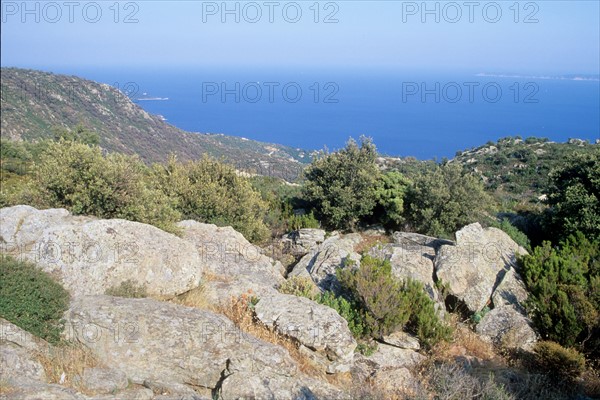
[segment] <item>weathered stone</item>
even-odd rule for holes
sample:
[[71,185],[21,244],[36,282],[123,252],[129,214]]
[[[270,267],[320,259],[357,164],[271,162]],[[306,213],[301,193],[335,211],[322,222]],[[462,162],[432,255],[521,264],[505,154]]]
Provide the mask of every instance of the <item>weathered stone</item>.
[[532,322],[526,317],[514,308],[510,306],[503,306],[492,310],[484,316],[476,328],[477,333],[490,339],[495,344],[507,348],[517,348],[525,350],[529,350],[537,340],[537,335],[532,327]]
[[110,393],[124,389],[128,386],[128,380],[126,374],[118,370],[112,369],[95,367],[97,368],[86,368],[83,373],[82,380],[83,385],[90,391],[98,393]]
[[44,368],[36,356],[37,353],[45,350],[50,346],[47,342],[34,336],[8,321],[4,319],[0,318],[0,381],[11,382],[14,384],[21,381],[33,382],[37,381],[43,383],[47,380]]
[[406,367],[410,368],[424,361],[426,357],[412,350],[406,349],[402,349],[397,347],[384,344],[379,344],[377,349],[371,356],[365,357],[366,361],[374,364],[376,370],[383,369],[396,369]]
[[435,249],[428,246],[417,244],[404,243],[402,244],[389,244],[372,248],[369,253],[373,257],[390,261],[393,275],[400,280],[411,279],[422,283],[425,290],[434,301],[439,301],[439,295],[435,285],[433,277],[434,269],[433,259],[435,258]]
[[21,379],[16,386],[13,382],[9,381],[5,389],[6,393],[6,397],[0,397],[0,398],[26,400],[88,400],[88,397],[79,393],[72,389],[63,387],[56,384],[49,384],[33,380]]
[[184,239],[194,244],[200,256],[205,276],[204,292],[207,297],[207,301],[217,304],[221,304],[250,290],[258,296],[276,293],[276,289],[284,280],[283,276],[284,270],[282,264],[262,254],[262,249],[246,240],[242,234],[229,227],[217,227],[216,225],[200,223],[196,221],[188,220],[178,223],[178,227],[182,228]]
[[306,400],[331,399],[344,399],[343,393],[338,389],[325,382],[306,377],[299,379],[294,379],[283,376],[266,377],[259,371],[255,373],[245,373],[235,374],[226,378],[223,382],[221,390],[221,397],[223,400],[236,399],[283,399]]
[[286,251],[296,257],[302,257],[310,251],[314,249],[325,240],[325,231],[321,229],[302,228],[302,229],[285,234],[281,239],[281,243],[283,244]]
[[0,317],[0,342],[12,342],[20,347],[30,351],[45,351],[49,346],[48,342],[35,336],[12,323]]
[[306,298],[283,294],[277,294],[261,298],[254,308],[257,317],[261,322],[282,334],[293,338],[305,346],[326,356],[330,363],[325,366],[329,372],[339,372],[349,369],[357,344],[348,328],[347,321],[331,308],[314,302]]
[[523,305],[528,296],[528,294],[523,281],[519,274],[512,268],[504,275],[500,283],[494,291],[492,297],[492,301],[495,308],[506,306],[513,306],[522,311],[524,310]]
[[192,385],[213,389],[217,387],[224,374],[258,370],[264,370],[275,375],[292,376],[296,374],[296,366],[285,350],[242,333],[225,317],[211,312],[148,299],[130,299],[105,296],[85,296],[74,299],[65,315],[66,324],[65,331],[67,337],[80,342],[92,350],[99,360],[107,365],[115,365],[135,383],[142,384],[147,380],[167,385],[176,384]]
[[36,358],[33,352],[21,347],[14,343],[2,341],[0,344],[0,380],[5,381],[19,381],[24,378],[28,378],[37,381],[46,382],[46,375],[42,365]]
[[420,234],[416,233],[408,232],[395,232],[392,236],[395,244],[414,247],[421,246],[433,248],[435,250],[436,250],[443,245],[454,245],[454,242],[445,239],[441,239]]
[[0,209],[0,234],[4,251],[26,260],[34,262],[47,272],[53,274],[72,295],[101,294],[111,287],[119,286],[124,281],[130,280],[139,285],[145,285],[149,295],[160,296],[173,296],[187,291],[199,285],[202,268],[201,258],[191,243],[150,225],[118,219],[102,220],[86,217],[71,216],[66,210],[39,210],[24,205]]
[[418,384],[413,375],[408,368],[402,367],[403,368],[391,369],[383,369],[376,372],[372,378],[372,382],[377,389],[390,395],[394,394],[399,395],[412,393],[418,385]]
[[517,244],[504,232],[495,228],[489,228],[483,229],[478,222],[465,227],[456,233],[457,241],[456,246],[446,245],[441,246],[436,256],[435,263],[437,278],[445,284],[449,292],[463,302],[471,312],[477,312],[487,305],[495,288],[502,280],[507,272],[516,267],[516,258],[518,254],[523,254],[527,252]]
[[420,348],[420,344],[418,338],[405,332],[399,331],[391,334],[387,336],[384,336],[380,339],[385,343],[402,349],[419,350]]
[[157,398],[152,390],[142,387],[133,387],[123,390],[122,390],[115,394],[95,395],[88,400],[116,400],[114,399],[123,400],[154,400]]
[[354,251],[354,247],[362,240],[360,234],[350,234],[345,236],[336,235],[329,238],[316,248],[304,256],[296,265],[289,275],[294,276],[310,276],[313,280],[321,289],[337,291],[339,284],[335,276],[336,269],[346,266],[350,263],[359,265],[361,256]]

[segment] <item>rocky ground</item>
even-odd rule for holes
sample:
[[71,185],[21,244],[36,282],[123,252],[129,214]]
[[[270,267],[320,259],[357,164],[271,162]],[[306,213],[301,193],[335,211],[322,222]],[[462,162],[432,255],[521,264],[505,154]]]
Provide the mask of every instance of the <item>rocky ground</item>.
[[[66,367],[56,361],[59,349],[0,319],[1,397],[33,399],[228,399],[249,398],[272,399],[354,398],[368,386],[385,398],[399,397],[419,387],[419,368],[431,355],[423,351],[417,338],[401,331],[382,338],[376,350],[368,356],[360,353],[346,321],[336,311],[306,298],[280,293],[277,288],[290,276],[309,276],[320,289],[338,290],[335,270],[349,264],[360,265],[359,245],[364,244],[366,234],[330,234],[318,229],[303,229],[283,237],[278,244],[298,261],[286,267],[231,228],[188,221],[180,222],[180,237],[148,225],[122,220],[74,216],[64,209],[38,210],[27,205],[0,209],[0,242],[3,252],[36,263],[65,287],[72,297],[65,319],[64,338],[75,346],[70,361],[79,365]],[[515,258],[525,252],[506,233],[494,228],[482,228],[477,222],[456,232],[456,242],[396,231],[386,242],[374,245],[366,253],[391,260],[393,274],[400,279],[410,277],[423,283],[441,316],[451,312],[470,314],[489,308],[473,330],[464,326],[458,329],[483,346],[528,351],[538,338],[522,306],[527,296]],[[256,324],[295,345],[294,355],[277,341],[261,339],[238,326],[221,312],[231,300],[251,293]],[[471,366],[484,364],[486,356],[456,342],[448,347],[446,354]],[[148,298],[129,298],[106,296],[107,290],[129,280],[146,287]]]

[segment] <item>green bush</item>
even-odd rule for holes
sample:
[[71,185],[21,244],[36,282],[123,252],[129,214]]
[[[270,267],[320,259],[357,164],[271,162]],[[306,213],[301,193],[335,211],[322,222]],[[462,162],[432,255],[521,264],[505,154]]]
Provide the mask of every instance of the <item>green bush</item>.
[[500,229],[510,236],[515,242],[526,250],[531,251],[531,244],[528,236],[511,223],[508,218],[504,218],[499,222],[493,222],[490,226]]
[[341,296],[336,296],[332,291],[326,291],[317,297],[317,302],[334,309],[348,322],[349,329],[356,338],[363,338],[367,332],[364,323],[364,316],[359,305],[352,301],[350,301]]
[[302,215],[292,215],[287,218],[287,225],[289,230],[294,231],[305,228],[320,228],[320,224],[318,220],[314,217],[314,213],[311,211],[310,213]]
[[[597,344],[598,340],[587,340],[598,334],[600,326],[600,303],[598,293],[600,270],[600,241],[591,242],[580,233],[571,236],[557,247],[553,247],[550,242],[544,242],[542,246],[536,247],[532,254],[521,258],[523,277],[530,294],[526,304],[535,324],[543,337],[566,346],[572,346],[585,343],[586,347]],[[589,350],[598,351],[599,349],[590,348]]]
[[175,157],[171,157],[166,165],[155,164],[153,169],[154,177],[158,186],[167,197],[174,200],[176,210],[186,219],[192,219],[221,226],[230,225],[245,236],[249,241],[258,242],[266,240],[270,235],[267,227],[263,222],[269,206],[253,188],[249,181],[245,178],[238,176],[234,167],[207,157],[197,161],[182,163],[176,161]]
[[287,279],[279,288],[279,292],[307,298],[314,300],[319,296],[319,290],[314,283],[311,278],[299,276],[294,276]]
[[39,207],[65,207],[75,214],[93,215],[102,218],[119,218],[151,224],[166,230],[174,230],[173,224],[181,217],[173,207],[173,203],[150,182],[148,169],[138,157],[119,154],[103,155],[100,147],[90,147],[84,144],[68,141],[62,141],[49,144],[45,152],[40,156],[40,160],[35,169],[34,184],[36,195],[34,203]]
[[481,178],[465,173],[459,164],[446,164],[435,168],[432,172],[422,174],[414,180],[407,193],[407,219],[414,229],[420,233],[436,236],[450,237],[455,231],[470,223],[481,221],[492,208],[492,199],[485,191]]
[[147,297],[147,290],[145,285],[138,285],[135,281],[131,280],[122,281],[118,286],[112,287],[106,290],[105,294],[111,296],[129,298],[143,298]]
[[382,174],[381,177],[377,182],[377,186],[375,190],[376,204],[373,213],[373,223],[381,223],[386,227],[392,229],[398,229],[404,221],[404,198],[411,182],[400,173],[395,171],[391,171]]
[[600,240],[600,149],[590,154],[581,154],[575,153],[568,158],[565,166],[554,170],[550,175],[550,184],[548,190],[548,203],[550,207],[550,226],[556,238],[563,240],[579,231],[591,240]]
[[429,347],[441,340],[449,338],[450,329],[438,319],[433,302],[429,297],[420,283],[412,280],[400,281],[391,276],[391,266],[389,262],[377,259],[366,255],[361,261],[361,268],[345,268],[338,271],[338,278],[343,288],[350,293],[351,298],[359,309],[357,314],[363,317],[362,325],[365,333],[377,339],[399,330],[406,329],[410,332],[416,334],[425,346]]
[[52,343],[58,343],[62,329],[61,319],[69,304],[69,294],[61,285],[57,283],[46,273],[30,263],[19,261],[9,256],[0,255],[0,316],[29,332]]
[[584,356],[576,350],[562,347],[560,344],[550,341],[541,341],[535,344],[534,351],[538,367],[550,374],[559,378],[571,381],[576,379],[586,371]]
[[304,198],[313,204],[318,214],[327,225],[336,229],[354,229],[362,218],[370,215],[376,204],[376,190],[381,173],[376,164],[377,151],[371,140],[362,137],[360,147],[352,138],[348,141],[345,148],[335,153],[321,153],[305,171],[306,181],[303,190]]

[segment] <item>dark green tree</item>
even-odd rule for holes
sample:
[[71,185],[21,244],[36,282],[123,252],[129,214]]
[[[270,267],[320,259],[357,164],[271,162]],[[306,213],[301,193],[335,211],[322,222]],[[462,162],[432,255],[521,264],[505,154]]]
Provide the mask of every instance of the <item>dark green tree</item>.
[[303,191],[304,196],[315,208],[319,216],[329,227],[339,229],[354,229],[361,218],[369,216],[376,204],[377,199],[376,192],[379,178],[381,174],[376,164],[377,151],[375,146],[370,139],[362,137],[360,147],[352,138],[347,142],[346,147],[335,153],[322,152],[307,169],[305,173],[306,182]]
[[416,231],[425,234],[450,237],[453,232],[468,224],[479,221],[485,218],[488,213],[492,208],[492,198],[485,192],[483,184],[480,178],[464,172],[460,165],[451,163],[436,167],[433,171],[418,176],[410,187],[407,196],[407,215],[409,222]]
[[550,175],[550,184],[548,190],[548,203],[550,207],[550,223],[551,229],[556,235],[558,240],[564,239],[571,234],[579,231],[592,240],[600,239],[600,149],[589,154],[574,154],[569,157],[566,164],[562,167],[553,171]]
[[535,248],[532,254],[525,256],[522,260],[524,279],[530,294],[527,304],[530,313],[538,329],[544,338],[554,341],[566,346],[582,345],[588,347],[598,342],[598,338],[594,338],[600,326],[600,304],[597,290],[600,276],[600,241],[589,241],[581,232],[570,236],[557,247],[553,247],[548,241]]

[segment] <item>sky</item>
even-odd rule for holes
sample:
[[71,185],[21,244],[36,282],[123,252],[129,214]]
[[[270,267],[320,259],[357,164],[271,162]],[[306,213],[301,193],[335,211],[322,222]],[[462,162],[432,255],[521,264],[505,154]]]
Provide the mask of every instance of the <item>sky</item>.
[[600,1],[472,1],[442,2],[372,1],[258,1],[254,2],[154,1],[116,2],[112,0],[91,2],[83,1],[2,1],[1,65],[45,69],[53,67],[120,67],[258,66],[270,67],[289,66],[347,68],[393,68],[531,74],[598,74],[600,69]]

